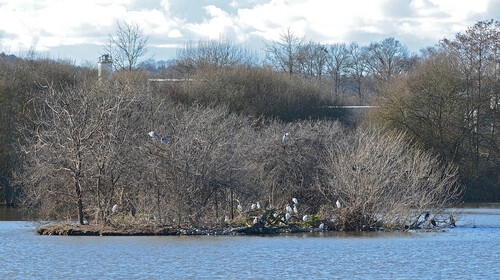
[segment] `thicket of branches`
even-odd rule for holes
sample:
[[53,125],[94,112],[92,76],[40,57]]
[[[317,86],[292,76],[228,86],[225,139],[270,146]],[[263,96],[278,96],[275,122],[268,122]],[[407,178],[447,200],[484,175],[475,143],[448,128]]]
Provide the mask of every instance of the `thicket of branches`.
[[[299,215],[318,215],[324,221],[334,220],[331,226],[341,230],[384,228],[404,229],[417,225],[422,213],[438,214],[444,203],[452,201],[457,195],[453,168],[444,166],[427,154],[404,145],[402,136],[380,135],[371,128],[348,132],[336,121],[300,121],[289,123],[253,118],[230,112],[225,106],[178,105],[165,96],[148,89],[137,74],[130,73],[100,84],[87,83],[57,89],[51,86],[36,93],[28,104],[33,117],[24,128],[24,164],[19,176],[23,185],[25,205],[50,219],[76,219],[81,223],[125,224],[198,226],[218,224],[224,220],[229,223],[244,224],[255,212],[249,206],[259,201],[263,209],[273,209],[281,215],[293,197],[299,199],[298,212],[292,216],[299,220]],[[334,199],[341,201],[343,206],[340,210],[332,208]],[[288,131],[289,141],[283,142],[282,137]],[[374,199],[367,197],[380,190]],[[158,137],[147,134],[154,130]]]
[[64,86],[78,84],[79,80],[89,76],[95,76],[95,71],[85,68],[77,67],[65,61],[56,61],[32,55],[32,57],[24,59],[11,55],[6,55],[1,52],[0,57],[0,169],[0,205],[8,204],[10,205],[15,203],[16,193],[12,179],[12,174],[20,163],[18,143],[20,138],[17,129],[17,124],[24,120],[25,115],[30,113],[25,111],[25,104],[30,97],[30,92],[36,91],[49,82],[56,88],[60,88]]
[[[323,177],[325,182],[319,185],[319,190],[324,196],[327,202],[324,206],[332,206],[337,199],[344,207],[333,211],[336,218],[336,227],[342,230],[361,230],[372,227],[377,228],[381,226],[391,229],[412,228],[417,227],[426,222],[425,215],[430,212],[434,214],[432,218],[436,220],[445,220],[449,218],[444,216],[439,209],[444,209],[451,199],[457,199],[460,192],[457,182],[457,171],[454,167],[444,165],[434,156],[409,145],[403,134],[385,133],[373,128],[358,128],[355,133],[349,134],[335,142],[335,148],[327,149],[325,161],[320,162],[326,173]],[[325,207],[325,211],[332,210]]]

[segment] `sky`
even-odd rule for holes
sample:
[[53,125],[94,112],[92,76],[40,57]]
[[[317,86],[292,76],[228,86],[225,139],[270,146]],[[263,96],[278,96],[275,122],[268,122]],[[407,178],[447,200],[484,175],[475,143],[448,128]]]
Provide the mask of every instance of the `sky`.
[[490,19],[500,20],[500,0],[245,0],[46,0],[0,0],[0,52],[22,55],[32,50],[51,58],[71,60],[78,64],[96,63],[110,35],[116,30],[117,22],[137,23],[149,38],[147,58],[166,60],[174,58],[179,48],[189,41],[224,38],[253,52],[263,51],[264,42],[279,40],[280,34],[289,29],[298,36],[305,36],[309,40],[325,44],[358,42],[361,46],[393,36],[415,54],[422,48],[434,45],[444,38],[453,38],[456,33],[464,31],[478,21]]

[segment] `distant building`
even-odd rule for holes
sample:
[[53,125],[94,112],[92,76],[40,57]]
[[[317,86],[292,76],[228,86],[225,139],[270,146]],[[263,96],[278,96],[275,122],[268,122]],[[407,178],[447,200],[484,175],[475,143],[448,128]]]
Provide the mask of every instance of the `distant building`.
[[100,61],[98,63],[98,73],[99,81],[101,81],[104,77],[104,79],[109,77],[112,73],[113,71],[112,64],[112,60],[110,55],[109,54],[105,54],[100,57]]

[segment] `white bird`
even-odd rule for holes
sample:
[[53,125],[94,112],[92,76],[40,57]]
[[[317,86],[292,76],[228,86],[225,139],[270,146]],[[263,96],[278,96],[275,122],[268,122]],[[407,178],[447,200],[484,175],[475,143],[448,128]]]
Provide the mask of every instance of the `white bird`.
[[256,204],[252,203],[254,204],[251,204],[251,208],[253,211],[256,207]]
[[297,198],[292,198],[292,200],[294,204],[298,204],[298,202]]
[[296,205],[294,205],[293,210],[293,211],[296,215],[298,212]]
[[169,141],[166,137],[162,137],[164,138],[161,138],[161,142],[164,143],[169,143]]
[[224,221],[227,223],[229,222],[229,218],[226,214]]
[[321,223],[319,226],[319,230],[323,230],[324,228],[324,223]]
[[254,218],[253,223],[256,224],[257,224],[258,220],[257,218],[258,217]]
[[112,208],[112,213],[115,213],[118,207],[118,206],[116,203]]
[[306,222],[307,222],[308,218],[308,215],[304,215],[303,217],[303,221]]
[[285,217],[286,219],[286,220],[290,219],[291,216],[290,213],[286,213]]
[[292,212],[293,211],[291,207],[289,206],[291,205],[287,205],[286,207],[286,211],[288,212]]
[[240,205],[238,205],[237,208],[240,212],[241,211],[243,210],[243,207]]
[[341,202],[340,204],[339,200],[337,200],[336,203],[337,208],[341,208]]
[[154,131],[152,131],[148,133],[150,137],[155,138],[159,137],[158,136],[158,134]]
[[261,207],[260,202],[257,202],[256,205],[259,210]]
[[274,218],[277,218],[278,217],[278,213],[273,213]]
[[282,140],[283,144],[286,144],[287,140],[288,142],[289,137],[289,133],[287,133],[289,132],[285,133],[285,135],[284,135]]

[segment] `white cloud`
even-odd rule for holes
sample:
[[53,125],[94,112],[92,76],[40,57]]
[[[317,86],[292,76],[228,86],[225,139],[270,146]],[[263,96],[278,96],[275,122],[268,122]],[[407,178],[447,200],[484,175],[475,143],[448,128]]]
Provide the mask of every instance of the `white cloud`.
[[463,20],[467,20],[470,15],[486,12],[488,5],[491,1],[485,0],[476,0],[472,1],[468,0],[429,0],[434,6],[435,4],[436,9],[444,12],[448,14],[451,20],[458,21]]
[[165,12],[169,13],[170,11],[171,4],[169,0],[162,0],[160,3],[161,7],[163,8]]
[[232,2],[230,4],[231,7],[236,8],[240,5],[239,4],[236,0],[232,0]]
[[[394,37],[403,36],[426,39],[420,47],[424,47],[424,44],[433,44],[445,36],[450,36],[465,29],[473,24],[478,20],[488,19],[488,4],[500,0],[480,0],[476,1],[460,0],[415,0],[405,3],[398,0],[373,0],[369,1],[359,0],[342,1],[312,0],[297,0],[293,1],[273,0],[266,3],[249,8],[239,10],[233,22],[246,32],[256,34],[268,40],[276,40],[283,31],[289,27],[298,35],[310,35],[310,39],[324,43],[341,42],[363,39],[368,43],[381,37]],[[394,9],[390,14],[389,9]]]
[[231,16],[226,12],[219,8],[213,5],[203,7],[210,19],[205,19],[200,23],[187,24],[186,27],[191,31],[201,37],[207,37],[213,39],[218,38],[226,34],[239,29],[235,23],[235,18]]
[[117,1],[103,0],[70,1],[60,0],[34,1],[26,0],[10,1],[0,0],[0,28],[4,33],[12,35],[8,40],[3,40],[3,44],[12,49],[26,49],[35,43],[40,51],[47,50],[54,46],[88,44],[101,44],[106,42],[108,34],[114,31],[117,21],[137,22],[147,34],[170,34],[174,37],[179,35],[179,31],[175,32],[176,27],[183,21],[168,14],[168,1],[163,1],[158,9],[150,9],[130,10],[130,7],[140,1],[130,0],[121,0]]
[[182,36],[182,35],[181,31],[177,29],[175,29],[171,30],[168,34],[168,37],[173,38],[181,38]]
[[[107,34],[114,32],[116,21],[133,21],[139,24],[150,38],[150,44],[164,47],[180,45],[185,41],[203,38],[218,38],[225,35],[241,43],[255,44],[258,40],[277,40],[282,32],[288,28],[300,36],[307,35],[309,39],[324,43],[357,41],[361,44],[393,36],[405,43],[404,37],[421,47],[435,43],[443,37],[451,37],[458,32],[462,32],[477,21],[492,18],[498,18],[498,12],[490,7],[500,7],[500,0],[372,0],[368,1],[362,0],[233,0],[219,5],[220,1],[206,1],[177,2],[173,0],[150,1],[132,0],[91,0],[79,1],[57,0],[0,0],[0,45],[11,50],[25,50],[35,44],[40,51],[62,46],[75,46],[105,43],[107,39]],[[206,13],[195,19],[200,11]]]
[[209,18],[198,24],[191,24],[189,29],[198,34],[210,34],[211,37],[218,36],[229,29],[238,32],[243,32],[246,38],[253,34],[268,40],[276,40],[284,30],[290,27],[297,35],[302,36],[313,33],[322,38],[328,38],[332,41],[346,40],[349,32],[353,30],[362,30],[379,33],[383,31],[372,25],[383,19],[383,11],[380,5],[387,0],[374,0],[366,2],[362,0],[340,1],[310,0],[295,1],[273,0],[266,3],[256,5],[250,8],[240,8],[236,15],[230,15],[213,5],[205,7]]

